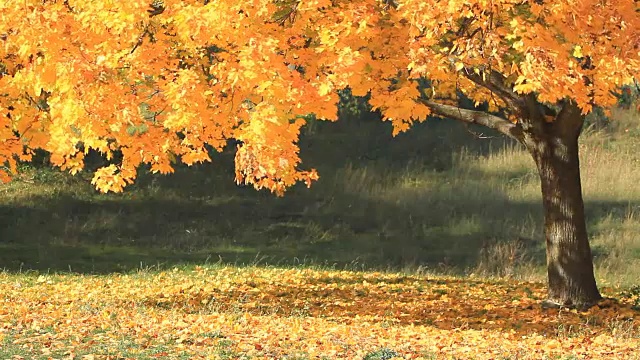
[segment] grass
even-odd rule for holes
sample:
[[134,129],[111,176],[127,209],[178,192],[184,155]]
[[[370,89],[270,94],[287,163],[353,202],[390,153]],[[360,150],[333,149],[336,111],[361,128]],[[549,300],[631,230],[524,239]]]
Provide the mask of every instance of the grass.
[[[46,164],[25,165],[18,180],[0,187],[0,267],[12,271],[67,271],[87,273],[124,272],[142,268],[164,269],[177,264],[225,263],[229,264],[318,265],[333,268],[386,269],[411,272],[432,271],[448,274],[506,277],[525,280],[543,280],[545,261],[539,181],[531,158],[519,145],[488,133],[478,138],[478,130],[445,120],[431,120],[393,139],[389,125],[372,119],[316,124],[305,132],[301,144],[304,166],[318,168],[322,178],[310,188],[295,187],[283,198],[234,185],[231,152],[214,156],[214,163],[179,168],[173,176],[144,175],[123,194],[98,194],[89,183],[90,172],[74,177],[49,168]],[[632,286],[640,276],[640,191],[636,184],[640,178],[640,126],[636,123],[637,114],[621,110],[614,113],[612,124],[586,130],[581,142],[582,171],[588,225],[600,284]]]

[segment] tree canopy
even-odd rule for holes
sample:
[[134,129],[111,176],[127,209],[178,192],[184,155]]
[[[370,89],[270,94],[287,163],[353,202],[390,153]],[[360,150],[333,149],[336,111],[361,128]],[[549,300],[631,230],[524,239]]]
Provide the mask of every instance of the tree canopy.
[[[122,151],[122,159],[96,171],[92,183],[101,191],[120,191],[135,179],[138,166],[149,163],[152,172],[170,173],[176,160],[188,164],[210,160],[209,148],[222,149],[230,138],[239,140],[236,158],[236,180],[281,194],[297,181],[309,183],[318,177],[314,169],[304,169],[298,154],[297,140],[308,113],[325,120],[337,120],[337,90],[349,87],[354,95],[370,95],[370,104],[392,123],[396,134],[432,114],[480,123],[517,138],[523,127],[518,109],[542,104],[546,112],[571,100],[585,114],[596,105],[606,107],[615,103],[614,90],[632,81],[640,65],[640,17],[634,0],[557,0],[553,1],[493,0],[285,0],[209,1],[169,0],[95,1],[1,0],[0,5],[0,160],[0,178],[7,182],[16,169],[16,159],[29,160],[37,148],[49,151],[52,163],[74,174],[82,169],[84,155],[93,148],[113,160],[114,151]],[[456,108],[460,94],[490,106],[487,113]]]

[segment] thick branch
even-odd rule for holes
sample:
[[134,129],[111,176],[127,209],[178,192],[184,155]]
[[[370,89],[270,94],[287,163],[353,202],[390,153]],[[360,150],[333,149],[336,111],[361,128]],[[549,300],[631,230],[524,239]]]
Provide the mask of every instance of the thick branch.
[[[511,109],[520,113],[522,118],[526,115],[545,116],[556,116],[557,112],[552,108],[544,104],[537,101],[534,94],[521,95],[513,91],[511,87],[507,84],[507,79],[504,75],[497,71],[493,70],[478,73],[474,73],[473,69],[465,68],[464,75],[477,85],[487,89],[501,98],[507,105]],[[531,99],[535,100],[535,108],[531,107]]]
[[562,109],[561,110],[556,117],[555,121],[554,126],[559,127],[559,130],[565,134],[574,136],[577,138],[580,134],[582,130],[584,123],[584,117],[580,109],[574,101],[563,101]]
[[502,74],[494,70],[490,70],[479,73],[475,73],[472,68],[465,68],[463,72],[466,78],[467,78],[479,86],[487,89],[498,96],[506,103],[508,107],[514,110],[520,111],[524,108],[525,103],[522,97],[516,93],[506,84],[507,80]]
[[483,111],[479,111],[459,108],[459,107],[450,105],[442,104],[426,99],[417,99],[430,108],[432,112],[437,115],[469,123],[478,124],[493,129],[518,141],[522,141],[523,137],[522,128],[518,125],[511,122],[505,119],[488,113]]

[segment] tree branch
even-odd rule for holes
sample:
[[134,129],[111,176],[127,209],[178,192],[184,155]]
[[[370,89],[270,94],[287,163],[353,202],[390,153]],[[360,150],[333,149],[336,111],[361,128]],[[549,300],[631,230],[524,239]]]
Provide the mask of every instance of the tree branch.
[[502,74],[494,70],[483,70],[479,73],[474,72],[473,69],[464,67],[463,72],[464,76],[479,86],[487,89],[498,96],[512,109],[521,111],[525,106],[525,102],[523,98],[512,90],[506,83],[507,81],[506,77]]
[[460,107],[438,103],[431,100],[421,98],[417,100],[430,108],[433,113],[439,116],[445,117],[461,121],[467,123],[478,124],[493,129],[518,141],[521,142],[523,138],[523,132],[520,126],[500,117],[490,114],[486,112],[459,108]]
[[[555,116],[558,114],[556,110],[545,104],[538,102],[534,94],[521,95],[516,93],[512,89],[507,83],[507,78],[500,72],[493,70],[486,72],[475,73],[472,69],[464,68],[464,76],[473,82],[477,85],[485,88],[497,95],[504,101],[510,109],[520,112],[522,117],[526,114],[532,115],[533,114],[541,116]],[[532,101],[537,105],[535,107],[531,107]]]
[[568,135],[579,137],[583,127],[584,123],[584,117],[582,114],[581,110],[574,101],[567,100],[562,102],[563,104],[561,110],[556,117],[554,124],[554,126],[558,127],[560,131]]

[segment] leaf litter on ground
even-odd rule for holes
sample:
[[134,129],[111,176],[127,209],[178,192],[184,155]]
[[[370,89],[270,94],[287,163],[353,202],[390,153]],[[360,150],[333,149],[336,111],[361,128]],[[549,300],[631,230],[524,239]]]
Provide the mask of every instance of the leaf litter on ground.
[[504,359],[583,358],[638,359],[640,346],[640,321],[636,295],[608,288],[604,293],[618,300],[606,299],[588,310],[546,309],[540,305],[545,296],[545,284],[539,283],[372,272],[361,272],[291,268],[200,266],[194,268],[100,276],[71,274],[49,275],[0,273],[0,357],[20,359],[137,359],[170,358],[216,359],[220,358],[267,359],[376,358],[377,354],[393,354],[392,358],[415,359]]

